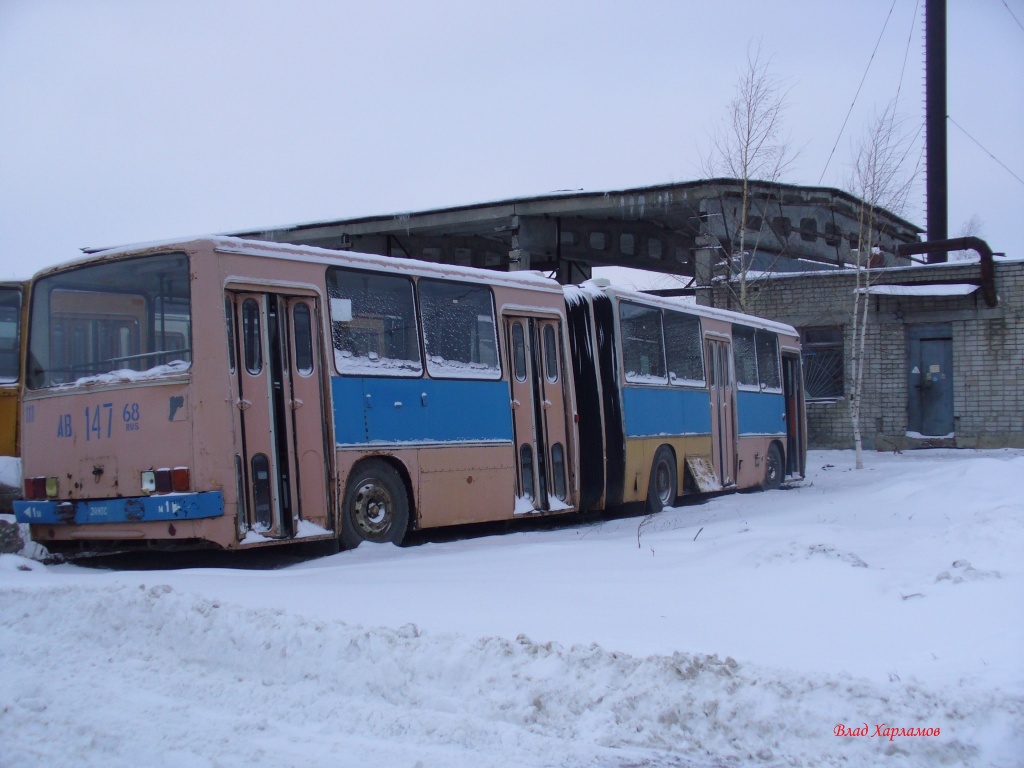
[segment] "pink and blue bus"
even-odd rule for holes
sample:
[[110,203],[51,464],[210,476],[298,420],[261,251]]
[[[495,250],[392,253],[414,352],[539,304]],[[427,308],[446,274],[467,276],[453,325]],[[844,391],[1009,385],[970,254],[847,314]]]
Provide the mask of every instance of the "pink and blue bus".
[[400,543],[410,530],[602,509],[637,502],[657,510],[684,494],[776,484],[803,469],[798,336],[792,328],[745,316],[617,290],[598,281],[567,288],[537,273],[508,273],[221,237],[107,250],[35,275],[30,306],[22,419],[24,501],[15,503],[18,520],[30,524],[33,538],[53,550],[96,550],[137,546],[247,548],[335,538],[348,548],[364,541]]

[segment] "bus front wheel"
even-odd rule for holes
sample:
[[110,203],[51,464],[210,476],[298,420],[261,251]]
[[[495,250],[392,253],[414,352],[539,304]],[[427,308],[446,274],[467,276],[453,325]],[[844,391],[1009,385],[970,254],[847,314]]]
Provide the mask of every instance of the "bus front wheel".
[[646,507],[648,513],[660,512],[664,507],[672,505],[675,501],[677,481],[675,458],[672,449],[662,444],[657,450],[652,465]]
[[389,464],[381,460],[369,460],[359,465],[349,477],[343,507],[343,517],[341,529],[341,542],[344,549],[353,548],[364,541],[401,544],[408,526],[409,504],[405,486],[398,472]]

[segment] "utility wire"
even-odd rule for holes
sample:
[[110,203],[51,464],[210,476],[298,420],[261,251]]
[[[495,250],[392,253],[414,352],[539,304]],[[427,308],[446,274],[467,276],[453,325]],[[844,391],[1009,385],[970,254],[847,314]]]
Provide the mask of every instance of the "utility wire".
[[893,1],[888,14],[866,68],[842,126],[841,129],[820,177],[818,183],[820,185],[829,165],[843,133],[864,83],[871,65],[875,57],[883,35],[896,3],[896,0]]
[[960,130],[966,136],[987,154],[993,160],[1005,170],[1009,173],[1019,182],[1024,186],[1024,180],[1014,172],[994,155],[972,136],[951,117],[947,115],[946,119]]
[[919,6],[920,8],[920,0],[915,3],[915,9],[914,14],[908,35],[907,44],[902,65],[900,79],[895,100],[898,104],[900,96],[910,49],[913,37]]
[[1024,31],[1024,26],[1021,22],[1016,16],[1007,4],[1006,0],[1002,0],[1002,3],[1011,16],[1020,28]]

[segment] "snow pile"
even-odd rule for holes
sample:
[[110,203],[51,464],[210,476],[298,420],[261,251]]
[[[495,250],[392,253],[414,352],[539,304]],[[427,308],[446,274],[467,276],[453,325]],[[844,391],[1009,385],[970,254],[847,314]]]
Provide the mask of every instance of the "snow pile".
[[[565,648],[555,643],[423,634],[414,626],[369,630],[336,622],[318,622],[280,611],[248,609],[178,592],[167,585],[99,588],[64,587],[0,593],[0,640],[8,668],[27,669],[45,659],[58,666],[59,686],[44,676],[15,675],[0,694],[7,768],[44,765],[294,765],[353,766],[670,765],[674,755],[711,765],[711,759],[766,764],[847,765],[894,758],[904,765],[978,764],[994,755],[979,753],[978,739],[1002,721],[1021,723],[1022,701],[998,692],[956,696],[905,685],[894,691],[845,676],[820,678],[771,671],[714,656],[682,654],[640,658],[590,645]],[[957,734],[935,737],[835,737],[832,726],[842,723],[859,728],[867,708],[884,699],[894,727],[944,726]]]
[[277,570],[197,569],[133,572],[50,566],[12,555],[0,557],[1,763],[4,767],[59,766],[520,766],[1017,766],[1024,764],[1024,508],[1019,490],[1024,451],[930,451],[894,455],[866,454],[867,469],[850,471],[851,453],[813,452],[806,482],[795,490],[723,496],[647,518],[629,518],[406,548],[371,546]]
[[21,459],[16,457],[0,456],[0,485],[21,489],[22,481]]

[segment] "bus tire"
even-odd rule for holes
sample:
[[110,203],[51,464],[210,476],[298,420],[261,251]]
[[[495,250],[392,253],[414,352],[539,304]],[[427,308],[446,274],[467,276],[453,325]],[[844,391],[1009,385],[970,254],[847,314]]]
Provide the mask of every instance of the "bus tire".
[[675,501],[677,484],[677,472],[674,454],[670,447],[663,445],[658,448],[655,454],[651,469],[646,506],[647,513],[653,513],[660,512],[664,507],[672,505]]
[[409,503],[405,485],[394,467],[381,459],[371,459],[359,464],[349,477],[342,510],[341,543],[344,549],[354,548],[364,541],[400,544],[404,538],[408,527],[409,513]]
[[766,457],[765,466],[765,478],[762,486],[764,490],[774,490],[780,488],[784,473],[784,466],[781,452],[777,444],[772,443],[769,447]]

